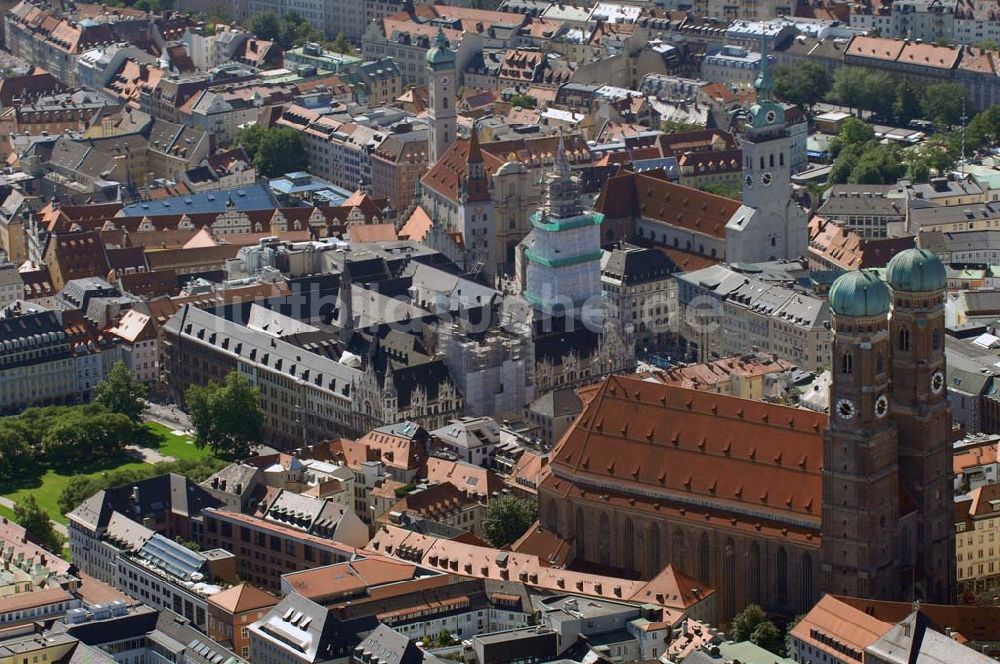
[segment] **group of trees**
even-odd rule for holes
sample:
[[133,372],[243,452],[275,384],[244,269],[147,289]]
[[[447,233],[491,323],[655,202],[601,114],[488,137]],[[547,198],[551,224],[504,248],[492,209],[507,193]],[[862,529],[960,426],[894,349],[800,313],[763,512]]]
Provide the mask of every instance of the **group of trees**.
[[191,459],[129,467],[94,475],[83,475],[72,478],[60,493],[57,504],[61,512],[65,514],[76,508],[79,504],[100,490],[133,484],[139,481],[167,473],[174,473],[185,476],[196,482],[201,482],[226,465],[225,461],[211,457],[206,457],[201,459]]
[[174,9],[174,4],[173,0],[106,0],[104,4],[111,7],[129,7],[148,12],[157,13]]
[[[36,469],[40,464],[58,468],[86,466],[121,453],[125,445],[134,439],[144,406],[145,386],[133,380],[131,373],[123,362],[118,362],[95,390],[95,401],[84,405],[29,408],[18,415],[0,419],[0,477],[13,477]],[[24,527],[46,548],[58,553],[65,540],[54,528],[47,514],[31,494],[15,502],[14,520]],[[77,503],[65,511],[70,511]]]
[[271,12],[264,12],[255,14],[248,19],[246,25],[247,29],[260,39],[276,42],[285,50],[301,46],[308,42],[317,42],[323,39],[324,35],[316,30],[300,15],[294,11],[290,11],[279,17]]
[[793,620],[786,626],[784,634],[769,618],[760,606],[751,604],[733,618],[732,625],[732,639],[737,642],[749,641],[760,647],[780,656],[786,656],[789,649],[788,644],[788,635],[799,621],[800,617]]
[[58,554],[61,550],[65,542],[65,538],[56,531],[48,515],[40,506],[33,495],[30,494],[16,502],[14,510],[14,521],[26,529],[34,538],[38,542],[47,549]]
[[821,101],[830,89],[830,80],[826,69],[818,63],[810,61],[806,61],[797,66],[780,65],[774,68],[774,77],[775,93],[779,98],[807,109]]
[[199,447],[209,446],[216,456],[232,459],[240,459],[249,456],[253,446],[262,442],[263,415],[259,406],[259,389],[250,385],[247,379],[236,371],[231,371],[222,384],[213,382],[205,386],[192,385],[185,393],[185,399],[195,433],[195,444]]
[[904,125],[915,119],[924,118],[932,121],[942,130],[960,123],[968,101],[965,87],[961,83],[945,82],[930,85],[920,89],[908,79],[896,79],[885,72],[870,68],[846,66],[840,67],[832,77],[821,64],[808,61],[793,66],[783,65],[775,66],[775,92],[779,98],[808,109],[824,99],[853,109],[870,111],[883,121]]
[[500,496],[489,503],[484,521],[484,532],[486,540],[491,546],[498,548],[507,547],[523,535],[537,518],[537,502],[509,494]]
[[840,67],[834,76],[830,93],[832,99],[850,108],[870,111],[884,121],[904,125],[915,119],[922,118],[930,120],[941,130],[960,124],[968,102],[966,89],[962,84],[954,82],[943,82],[929,85],[918,90],[915,84],[907,79],[896,79],[885,72],[863,67]]
[[290,127],[281,127],[265,128],[255,124],[238,131],[235,143],[245,149],[259,176],[270,178],[305,169],[308,163],[304,135]]
[[126,445],[134,439],[144,405],[145,386],[134,381],[128,368],[119,361],[95,390],[95,401],[89,404],[70,406],[53,406],[30,408],[17,415],[0,419],[0,476],[11,477],[38,464],[60,467],[89,464],[96,459],[112,457],[120,453]]
[[513,94],[509,99],[509,104],[514,107],[529,108],[535,108],[537,102],[536,102],[535,98],[529,95],[521,93]]
[[958,150],[948,135],[935,135],[917,147],[905,147],[898,144],[886,144],[877,140],[871,126],[856,118],[849,118],[843,125],[839,134],[830,144],[830,155],[833,161],[829,182],[833,184],[851,183],[866,184],[892,184],[904,177],[916,182],[926,182],[932,174],[945,172],[953,167],[958,156]]

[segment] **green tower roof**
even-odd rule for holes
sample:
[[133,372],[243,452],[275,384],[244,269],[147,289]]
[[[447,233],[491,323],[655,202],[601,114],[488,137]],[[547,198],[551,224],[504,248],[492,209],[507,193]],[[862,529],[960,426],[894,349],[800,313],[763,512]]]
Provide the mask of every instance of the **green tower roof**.
[[448,41],[440,25],[434,41],[434,46],[427,51],[426,58],[426,62],[431,69],[438,69],[455,66],[455,53],[449,48]]
[[839,276],[831,287],[829,293],[829,304],[834,313],[840,316],[857,317],[871,317],[884,315],[889,312],[891,299],[889,289],[883,281],[873,273],[864,271],[852,271]]
[[941,260],[932,252],[926,249],[910,248],[896,255],[889,261],[886,273],[886,278],[893,290],[897,291],[918,293],[939,290],[945,288],[947,284],[947,275],[945,267]]

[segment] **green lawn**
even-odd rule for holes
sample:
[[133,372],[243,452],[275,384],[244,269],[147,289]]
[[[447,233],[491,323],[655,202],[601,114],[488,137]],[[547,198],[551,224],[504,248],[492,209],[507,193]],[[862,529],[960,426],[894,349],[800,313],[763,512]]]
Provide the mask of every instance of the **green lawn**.
[[1,505],[0,506],[0,516],[4,517],[12,521],[14,520],[14,512],[10,509]]
[[65,524],[68,520],[60,513],[57,503],[60,494],[72,477],[79,475],[99,475],[103,472],[125,468],[135,468],[143,466],[143,462],[137,461],[123,454],[112,458],[103,459],[78,472],[71,472],[67,469],[39,468],[40,475],[28,475],[0,482],[0,494],[16,502],[23,497],[29,494],[33,495],[40,506],[56,521]]
[[[28,473],[15,478],[0,479],[0,495],[15,501],[31,493],[41,507],[57,522],[65,524],[68,520],[60,513],[57,503],[60,494],[71,478],[81,475],[96,476],[108,471],[143,467],[143,462],[125,454],[114,457],[98,459],[86,467],[66,468],[39,467],[36,473]],[[174,435],[169,428],[158,423],[147,423],[145,435],[136,444],[154,449],[161,454],[178,460],[199,459],[212,456],[209,448],[199,449],[187,437]],[[0,515],[12,517],[12,511],[0,506]]]
[[200,459],[211,456],[210,448],[198,448],[193,443],[193,437],[175,435],[169,427],[155,422],[146,423],[146,428],[149,433],[149,440],[142,442],[142,446],[154,449],[162,455],[173,457],[177,460]]

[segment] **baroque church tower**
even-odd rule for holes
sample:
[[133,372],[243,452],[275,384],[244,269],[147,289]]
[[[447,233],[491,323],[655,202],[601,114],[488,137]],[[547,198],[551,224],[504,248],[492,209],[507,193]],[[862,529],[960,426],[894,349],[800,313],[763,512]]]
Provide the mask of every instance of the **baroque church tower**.
[[861,597],[893,597],[898,576],[898,556],[895,545],[899,514],[897,443],[890,411],[889,376],[889,326],[890,294],[885,284],[872,273],[858,271],[846,274],[835,282],[829,294],[834,330],[829,424],[824,441],[822,536],[824,590],[832,593]]
[[433,166],[456,139],[456,112],[454,106],[456,64],[455,53],[450,49],[442,28],[439,28],[433,47],[428,50],[426,57],[428,72],[428,117],[430,129],[428,143],[428,165]]
[[805,255],[808,240],[807,215],[792,198],[791,171],[791,140],[786,126],[784,108],[773,96],[774,87],[765,38],[761,44],[761,61],[759,73],[755,82],[756,102],[750,109],[741,143],[743,166],[742,206],[726,224],[726,261],[731,262],[757,262],[785,258],[795,258]]

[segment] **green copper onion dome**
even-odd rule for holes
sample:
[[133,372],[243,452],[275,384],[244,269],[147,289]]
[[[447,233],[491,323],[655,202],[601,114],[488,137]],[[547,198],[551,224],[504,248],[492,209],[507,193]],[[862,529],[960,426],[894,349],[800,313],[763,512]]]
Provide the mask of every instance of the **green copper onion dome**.
[[887,280],[894,291],[898,291],[915,293],[928,292],[943,289],[947,284],[947,275],[945,267],[940,259],[932,252],[926,249],[910,248],[896,255],[889,261],[886,273]]
[[881,279],[873,273],[864,271],[852,271],[838,277],[831,287],[829,293],[829,304],[834,313],[839,316],[858,317],[872,317],[884,315],[889,312],[891,299],[889,289]]

